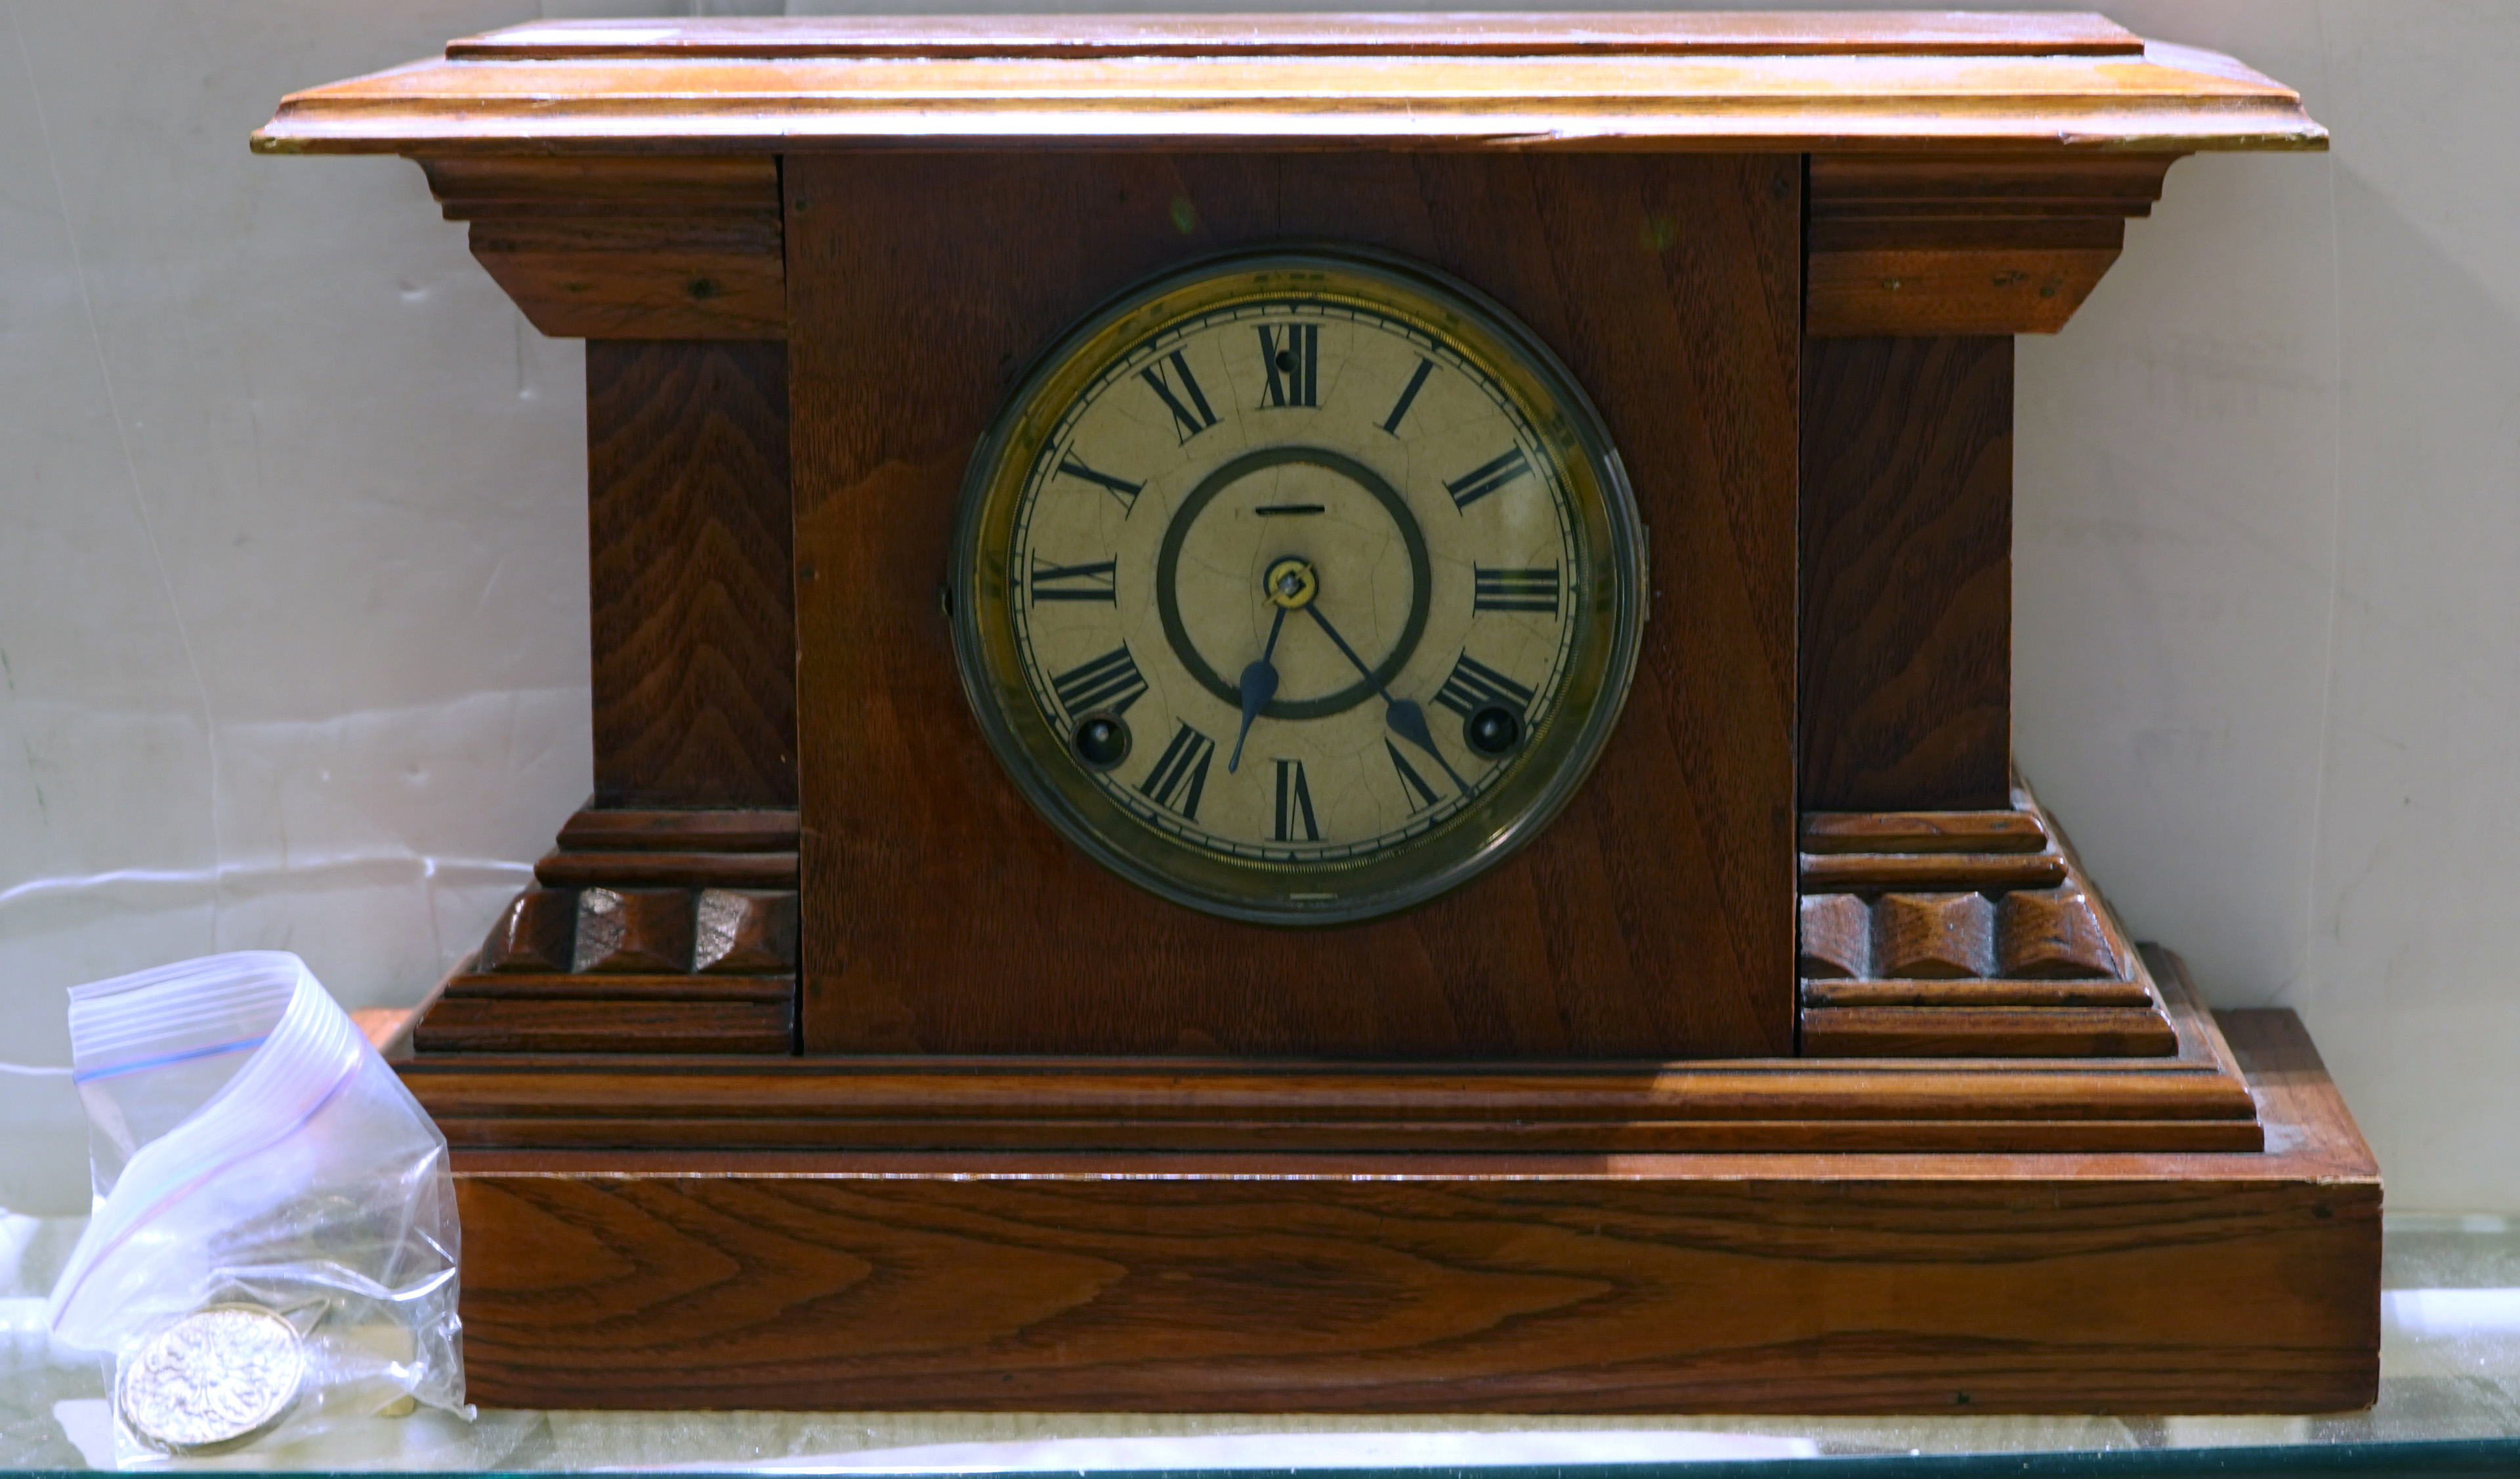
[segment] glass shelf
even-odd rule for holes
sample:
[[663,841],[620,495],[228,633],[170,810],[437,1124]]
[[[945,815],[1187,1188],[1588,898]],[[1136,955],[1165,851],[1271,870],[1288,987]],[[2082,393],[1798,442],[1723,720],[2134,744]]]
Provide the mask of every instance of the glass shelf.
[[[2520,1219],[2400,1215],[2386,1221],[2381,1397],[2369,1412],[2317,1416],[2051,1417],[1400,1416],[484,1412],[471,1424],[439,1412],[383,1420],[293,1450],[234,1455],[184,1465],[226,1470],[438,1470],[528,1472],[596,1468],[776,1469],[872,1474],[915,1472],[1223,1474],[1297,1469],[1471,1474],[1496,1479],[1592,1469],[1622,1476],[1684,1467],[1692,1477],[1753,1472],[1778,1479],[1813,1468],[1859,1474],[2085,1475],[2094,1474],[2520,1473]],[[98,1358],[48,1344],[41,1301],[81,1222],[0,1215],[0,1469],[76,1469],[112,1461],[105,1367]]]

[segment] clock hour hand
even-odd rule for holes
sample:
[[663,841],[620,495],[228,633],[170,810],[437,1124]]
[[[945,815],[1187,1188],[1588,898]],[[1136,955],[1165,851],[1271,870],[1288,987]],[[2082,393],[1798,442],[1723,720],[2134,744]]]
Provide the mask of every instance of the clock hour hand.
[[1274,695],[1279,683],[1279,674],[1271,660],[1284,622],[1287,608],[1281,605],[1276,612],[1269,637],[1260,658],[1246,666],[1240,676],[1240,726],[1228,767],[1229,773],[1237,772],[1246,738],[1255,720]]
[[1337,632],[1315,604],[1304,606],[1336,648],[1365,677],[1386,702],[1386,726],[1433,758],[1460,791],[1466,793],[1470,788],[1438,750],[1421,707],[1414,700],[1395,698],[1379,679]]

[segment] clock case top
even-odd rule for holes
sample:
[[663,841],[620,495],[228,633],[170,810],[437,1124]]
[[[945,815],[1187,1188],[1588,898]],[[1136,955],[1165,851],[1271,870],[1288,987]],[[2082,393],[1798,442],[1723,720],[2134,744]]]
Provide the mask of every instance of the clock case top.
[[[2092,897],[2063,927],[2104,970],[2061,987],[2007,977],[2010,929],[1907,902],[2077,891],[2085,882],[2052,830],[1966,840],[2031,817],[2008,770],[2010,334],[2060,327],[2185,151],[2322,147],[2294,93],[2223,58],[2143,41],[2094,16],[980,17],[531,24],[451,43],[444,58],[292,96],[254,142],[264,152],[397,152],[416,158],[484,264],[545,332],[588,337],[598,794],[419,1035],[450,1072],[530,1071],[590,1051],[664,1055],[844,1054],[859,1068],[1145,1054],[1603,1067],[1876,1053],[2204,1070],[2176,1003]],[[934,589],[962,465],[1016,368],[1070,322],[1146,273],[1226,247],[1330,240],[1393,250],[1464,278],[1535,327],[1604,407],[1654,534],[1659,614],[1620,736],[1576,805],[1531,852],[1450,901],[1364,929],[1286,936],[1184,916],[1094,870],[1025,813],[962,712]],[[1976,935],[1975,955],[1876,979],[1915,919]],[[1829,819],[1914,815],[1938,837],[1871,842]]]
[[2316,148],[2325,139],[2290,90],[2217,53],[2146,41],[2093,15],[1576,13],[878,17],[762,20],[541,22],[451,42],[443,57],[292,95],[254,143],[276,153],[719,155],[868,148],[1109,148],[1421,149],[1805,153],[1907,150],[2065,152]]

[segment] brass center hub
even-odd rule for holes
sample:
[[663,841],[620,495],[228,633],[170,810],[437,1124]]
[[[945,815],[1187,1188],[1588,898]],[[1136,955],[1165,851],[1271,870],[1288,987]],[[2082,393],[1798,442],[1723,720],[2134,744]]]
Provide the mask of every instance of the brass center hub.
[[1297,610],[1309,605],[1318,593],[1318,578],[1314,568],[1308,561],[1290,557],[1272,562],[1264,578],[1264,588],[1269,599],[1276,605],[1287,610]]

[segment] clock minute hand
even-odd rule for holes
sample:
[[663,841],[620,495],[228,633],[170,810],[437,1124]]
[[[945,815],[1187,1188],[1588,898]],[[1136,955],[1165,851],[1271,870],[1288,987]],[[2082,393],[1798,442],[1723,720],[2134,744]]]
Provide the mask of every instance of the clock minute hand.
[[1460,791],[1466,793],[1469,787],[1437,749],[1421,706],[1413,700],[1395,698],[1381,681],[1345,641],[1315,604],[1304,607],[1337,649],[1363,675],[1386,703],[1386,724],[1392,731],[1423,751],[1433,759]]
[[1284,622],[1286,607],[1281,605],[1276,612],[1269,637],[1260,658],[1245,667],[1239,679],[1240,698],[1240,724],[1233,753],[1229,760],[1229,773],[1237,772],[1246,738],[1255,720],[1273,696],[1279,683],[1279,674],[1271,660]]

